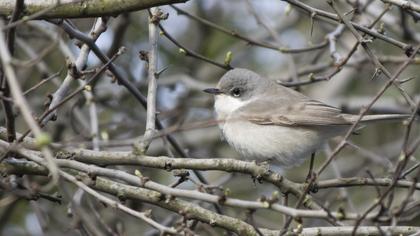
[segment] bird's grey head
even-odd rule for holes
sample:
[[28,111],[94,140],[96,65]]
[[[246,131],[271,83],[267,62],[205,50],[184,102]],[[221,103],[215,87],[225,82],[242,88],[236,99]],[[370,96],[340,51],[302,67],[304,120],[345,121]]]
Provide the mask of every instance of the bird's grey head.
[[248,100],[264,91],[265,88],[269,86],[269,80],[265,79],[254,72],[249,70],[240,68],[236,68],[225,73],[220,80],[216,88],[205,89],[204,91],[211,94],[218,95],[222,94],[244,101]]

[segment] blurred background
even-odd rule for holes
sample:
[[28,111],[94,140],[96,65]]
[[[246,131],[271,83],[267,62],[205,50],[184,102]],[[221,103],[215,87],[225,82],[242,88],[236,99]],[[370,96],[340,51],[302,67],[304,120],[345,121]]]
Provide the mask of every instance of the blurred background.
[[[231,1],[209,0],[192,0],[175,6],[184,11],[253,40],[286,49],[308,48],[325,43],[321,48],[297,53],[283,53],[277,50],[257,46],[195,20],[170,6],[161,6],[161,10],[170,16],[160,23],[168,34],[184,47],[223,65],[229,53],[232,57],[229,66],[247,68],[285,85],[298,84],[294,88],[313,98],[355,114],[364,106],[368,105],[388,80],[384,73],[380,73],[360,45],[345,65],[338,66],[349,54],[356,42],[354,35],[348,30],[312,17],[307,13],[283,1],[267,0],[235,0]],[[213,119],[213,98],[201,90],[213,86],[227,70],[185,54],[184,50],[160,33],[159,41],[158,67],[162,70],[158,82],[157,104],[158,116],[167,131],[172,133],[191,158],[241,158],[223,139],[217,126],[206,127]],[[79,197],[75,187],[66,183],[67,193],[57,192],[63,199],[61,204],[43,200],[29,201],[17,198],[6,198],[7,193],[0,193],[0,235],[153,235],[157,232],[138,220],[104,205],[88,196]],[[56,121],[49,123],[44,129],[51,134],[56,146],[70,148],[93,148],[89,108],[89,104],[95,103],[99,125],[97,136],[100,150],[119,151],[130,151],[135,140],[144,134],[146,112],[128,91],[105,72],[92,87],[93,101],[80,94],[59,109]],[[49,95],[53,94],[66,76],[67,70],[66,61],[72,60],[78,55],[80,42],[71,38],[57,26],[46,21],[31,21],[18,27],[16,33],[15,57],[22,65],[16,68],[23,91],[28,90],[45,78],[50,78],[43,85],[25,94],[35,115],[42,115]],[[406,126],[401,122],[386,122],[367,126],[349,139],[355,145],[346,147],[320,177],[321,180],[345,177],[390,177],[401,152]],[[148,13],[144,10],[108,17],[108,29],[97,39],[97,45],[109,56],[113,56],[121,45],[127,51],[114,62],[121,70],[143,93],[147,94],[147,64],[139,58],[139,52],[149,50],[148,31]],[[334,210],[341,209],[359,213],[370,205],[378,193],[374,186],[322,189],[314,195],[315,199]],[[276,190],[272,185],[254,183],[250,176],[216,171],[202,172],[211,184],[228,189],[232,197],[250,200],[272,195]],[[372,28],[409,45],[417,45],[420,39],[418,19],[394,6]],[[349,1],[338,2],[338,7],[360,25],[370,25],[387,7],[382,1]],[[407,58],[405,51],[381,40],[373,39],[368,45],[392,75]],[[370,113],[410,113],[410,108],[398,88],[391,86],[372,108]],[[416,101],[420,99],[420,59],[416,58],[399,77],[401,81],[400,87]],[[255,224],[263,228],[280,229],[284,221],[283,215],[267,210],[260,210],[255,213]],[[168,185],[176,180],[171,172],[148,168],[117,166],[115,168],[133,172],[136,168],[156,182]],[[153,214],[158,222],[177,221],[176,214],[141,202],[126,201],[134,209],[154,209]],[[148,155],[179,157],[163,137],[153,139]],[[301,182],[305,181],[310,159],[301,166],[288,170],[271,167],[293,181]],[[412,194],[413,212],[407,212],[405,224],[420,226],[419,209],[420,194]],[[316,154],[315,167],[319,167],[341,139],[332,140],[325,150]],[[80,31],[88,33],[94,24],[95,19],[70,19]],[[91,53],[84,69],[89,77],[91,70],[103,64]],[[304,3],[327,12],[334,12],[325,1],[301,1]],[[245,219],[248,213],[241,209],[224,207],[227,215]],[[222,231],[201,224],[197,232],[203,235],[220,235]],[[86,220],[99,228],[97,233],[80,231],[80,225]],[[402,203],[409,190],[399,188],[394,195],[394,204]],[[78,199],[86,214],[75,212],[69,202],[69,197]],[[305,227],[328,225],[325,221],[304,219]],[[28,128],[19,115],[16,120],[17,132],[24,133]],[[42,184],[43,178],[29,176],[26,180],[29,185]],[[414,166],[418,161],[419,150],[410,159],[407,167]],[[327,36],[338,30],[333,49]],[[189,180],[180,187],[193,190],[197,186]],[[410,137],[419,137],[419,128],[415,122]],[[80,84],[75,81],[70,85],[72,91]],[[323,80],[304,84],[312,78]],[[289,204],[293,206],[295,199],[291,198]],[[350,11],[357,6],[360,12]],[[210,208],[207,203],[196,203]],[[0,121],[4,124],[3,112]]]

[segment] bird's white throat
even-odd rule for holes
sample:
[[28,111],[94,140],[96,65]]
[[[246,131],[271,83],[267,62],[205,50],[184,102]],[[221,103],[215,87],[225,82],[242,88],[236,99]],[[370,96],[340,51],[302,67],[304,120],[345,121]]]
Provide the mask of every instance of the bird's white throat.
[[220,94],[215,97],[215,105],[214,105],[218,120],[224,120],[236,110],[241,107],[249,103],[251,101],[243,101],[240,99],[229,96],[228,95]]

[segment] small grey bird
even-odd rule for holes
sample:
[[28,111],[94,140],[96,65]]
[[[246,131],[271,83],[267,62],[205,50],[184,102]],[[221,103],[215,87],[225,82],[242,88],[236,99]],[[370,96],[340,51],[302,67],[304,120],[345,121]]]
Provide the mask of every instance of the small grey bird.
[[[279,85],[274,81],[263,77],[250,70],[238,68],[228,71],[220,80],[216,88],[205,89],[204,92],[215,95],[215,109],[221,130],[228,143],[246,158],[262,161],[275,161],[283,167],[292,167],[300,164],[325,143],[329,139],[346,133],[348,129],[357,119],[359,115],[345,114],[339,109],[312,99],[292,89]],[[368,115],[363,117],[361,124],[371,121],[408,118],[408,115],[394,114],[385,114],[383,115]]]

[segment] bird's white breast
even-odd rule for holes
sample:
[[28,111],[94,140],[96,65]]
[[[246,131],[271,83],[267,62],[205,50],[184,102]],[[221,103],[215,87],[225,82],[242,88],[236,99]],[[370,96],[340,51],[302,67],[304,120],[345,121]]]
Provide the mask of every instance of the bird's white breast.
[[278,161],[282,166],[294,166],[300,164],[314,152],[323,145],[327,137],[323,137],[320,133],[310,129],[305,128],[269,125],[260,125],[245,121],[228,120],[221,128],[226,139],[229,143],[232,146],[245,157],[253,159]]

